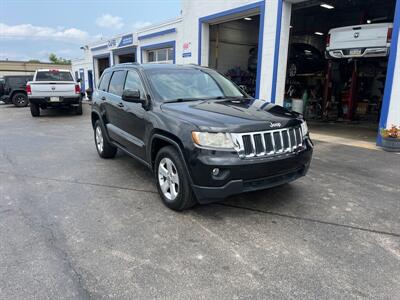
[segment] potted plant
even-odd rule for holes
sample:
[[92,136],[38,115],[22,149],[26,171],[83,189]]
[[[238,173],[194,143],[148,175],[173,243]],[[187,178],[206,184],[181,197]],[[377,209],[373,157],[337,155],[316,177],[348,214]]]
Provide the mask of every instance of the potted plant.
[[394,152],[400,152],[400,126],[398,127],[394,125],[393,125],[389,128],[382,128],[380,132],[382,139],[382,146],[384,150]]

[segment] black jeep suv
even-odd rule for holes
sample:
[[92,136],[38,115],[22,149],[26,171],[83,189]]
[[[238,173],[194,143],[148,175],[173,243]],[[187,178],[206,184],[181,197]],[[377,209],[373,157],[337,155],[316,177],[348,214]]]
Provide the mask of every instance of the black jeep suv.
[[159,192],[165,205],[174,210],[182,210],[190,207],[197,203],[208,203],[221,200],[231,195],[249,191],[264,189],[284,184],[305,175],[310,165],[313,145],[309,137],[306,123],[300,115],[265,101],[249,97],[229,80],[212,69],[192,65],[120,64],[105,70],[94,93],[91,117],[98,154],[105,159],[114,157],[118,148],[145,164],[153,171]]
[[31,75],[11,75],[0,78],[0,100],[8,104],[12,103],[18,107],[26,107],[29,103],[27,94],[25,90],[26,84],[28,81],[32,80],[33,76]]

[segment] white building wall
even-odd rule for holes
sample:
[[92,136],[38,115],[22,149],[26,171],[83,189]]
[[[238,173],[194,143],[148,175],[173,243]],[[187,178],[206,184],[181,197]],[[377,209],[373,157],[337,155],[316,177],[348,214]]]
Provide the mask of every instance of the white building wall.
[[[181,55],[178,55],[177,63],[189,63],[198,64],[198,45],[199,23],[199,18],[231,9],[253,3],[258,2],[259,1],[239,0],[232,0],[228,1],[224,0],[200,1],[182,0],[182,41],[178,44],[177,42],[177,48]],[[204,25],[203,26],[202,34],[203,32],[202,55],[202,65],[208,65],[208,56],[209,52],[208,43],[209,39],[208,30],[208,26]],[[190,50],[192,54],[191,57],[182,57],[183,47],[183,43],[190,43]]]
[[291,14],[292,4],[285,1],[283,1],[282,9],[281,30],[280,43],[279,54],[278,69],[276,87],[276,93],[275,104],[283,105],[284,98],[285,92],[286,76],[287,70],[288,52],[289,46],[290,30]]
[[[145,63],[146,59],[144,56],[144,51],[140,48],[163,43],[173,41],[177,44],[182,34],[181,31],[181,18],[177,18],[169,21],[164,22],[164,23],[151,26],[144,28],[137,32],[138,46],[137,57],[138,55],[137,61]],[[141,37],[151,34],[156,34],[163,31],[171,29],[175,29],[177,31],[173,32],[148,38],[141,39]],[[175,53],[175,57],[177,58],[178,53]],[[177,52],[177,47],[175,46],[175,52]]]
[[278,0],[266,0],[265,4],[264,27],[263,38],[262,61],[261,69],[260,86],[260,90],[259,97],[266,100],[271,101],[272,86],[274,65],[275,49],[276,28],[277,20],[278,4]]
[[89,81],[88,70],[92,70],[93,66],[92,61],[92,57],[90,51],[91,50],[84,50],[84,57],[80,59],[76,59],[71,61],[71,68],[74,75],[75,77],[75,72],[78,72],[78,76],[80,76],[80,70],[83,69],[84,73],[84,85],[86,90],[89,86]]

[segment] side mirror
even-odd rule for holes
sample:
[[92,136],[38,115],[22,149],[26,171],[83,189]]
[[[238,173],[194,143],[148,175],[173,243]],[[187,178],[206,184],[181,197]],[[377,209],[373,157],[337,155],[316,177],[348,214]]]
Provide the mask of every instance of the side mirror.
[[82,81],[79,77],[76,81],[79,83]]
[[140,91],[139,90],[135,90],[127,89],[123,91],[122,98],[123,101],[137,103],[144,103],[145,100],[141,99],[140,95]]

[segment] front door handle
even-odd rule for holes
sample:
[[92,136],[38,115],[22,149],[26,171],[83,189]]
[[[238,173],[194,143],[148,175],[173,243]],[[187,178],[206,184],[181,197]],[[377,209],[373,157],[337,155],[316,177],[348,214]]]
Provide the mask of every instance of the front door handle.
[[101,98],[102,101],[105,101],[106,99],[105,95],[104,97],[103,95]]
[[120,106],[121,108],[124,107],[124,104],[121,102],[120,102],[117,104],[119,108]]

